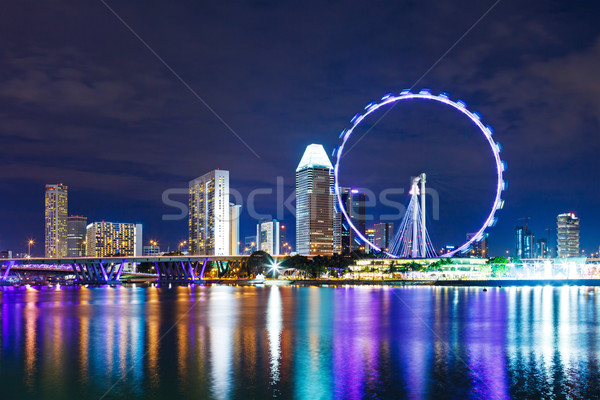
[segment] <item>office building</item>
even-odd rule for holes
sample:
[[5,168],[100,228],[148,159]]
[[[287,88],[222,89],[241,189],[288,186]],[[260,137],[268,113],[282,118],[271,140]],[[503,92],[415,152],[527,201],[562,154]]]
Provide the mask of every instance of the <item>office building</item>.
[[126,223],[115,223],[102,221],[89,224],[86,229],[86,257],[93,257],[126,256],[140,256],[143,254],[142,229],[142,224]]
[[[370,242],[374,244],[376,236],[376,232],[375,228],[369,228],[368,230],[367,228],[365,233],[368,240]],[[372,246],[368,245],[367,244],[366,252],[370,253],[374,253],[376,251],[375,250]]]
[[538,258],[550,258],[549,250],[547,240],[546,238],[541,238],[536,241],[535,257]]
[[81,257],[85,256],[86,227],[87,225],[87,217],[75,215],[72,215],[67,218],[67,257]]
[[215,170],[189,182],[189,250],[191,255],[228,255],[230,251],[230,218],[229,185],[229,171]]
[[515,257],[522,259],[530,259],[534,258],[534,248],[535,238],[532,232],[528,228],[527,226],[519,226],[515,228]]
[[246,236],[244,240],[244,249],[243,254],[245,255],[249,255],[256,251],[256,243],[257,237],[255,236]]
[[557,216],[557,242],[558,256],[559,258],[574,257],[578,257],[580,254],[579,244],[580,236],[580,219],[573,213],[564,213]]
[[[364,236],[366,233],[366,195],[355,189],[340,187],[340,196],[344,209],[359,232]],[[360,238],[349,225],[348,222],[339,208],[339,203],[336,203],[336,214],[334,220],[336,225],[334,231],[337,238],[339,233],[339,246],[341,254],[348,254],[354,251],[364,250],[364,246]]]
[[374,235],[372,243],[379,247],[383,251],[389,251],[390,244],[393,239],[394,235],[394,225],[392,221],[387,223],[383,222],[374,225]]
[[147,256],[149,257],[156,256],[160,256],[161,254],[160,247],[157,242],[151,240],[150,245],[143,246],[143,256]]
[[316,144],[311,144],[306,149],[296,170],[296,250],[299,255],[332,255],[334,251],[334,196],[333,187],[334,181],[332,165],[322,145]]
[[[482,258],[487,258],[489,254],[488,249],[488,239],[489,235],[488,233],[484,233],[480,240],[473,242],[468,253],[469,257]],[[468,241],[472,239],[477,233],[468,233],[466,237]]]
[[257,250],[264,251],[272,255],[280,255],[280,224],[278,220],[274,219],[269,221],[267,220],[260,221],[257,225],[257,233],[256,237],[257,241]]
[[63,258],[67,256],[67,227],[68,205],[68,187],[61,184],[47,184],[45,191],[45,256],[49,258]]
[[292,249],[290,245],[287,241],[287,226],[284,224],[280,222],[279,231],[280,233],[279,238],[280,248],[279,253],[280,255],[287,254],[291,253]]

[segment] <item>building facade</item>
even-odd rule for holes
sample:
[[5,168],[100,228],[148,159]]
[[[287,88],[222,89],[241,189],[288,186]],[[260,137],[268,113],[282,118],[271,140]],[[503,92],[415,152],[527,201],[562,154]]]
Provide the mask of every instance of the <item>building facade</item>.
[[559,258],[574,257],[578,257],[580,254],[580,219],[573,213],[564,213],[557,216],[557,242],[558,256]]
[[[468,255],[471,257],[481,258],[485,258],[489,257],[488,244],[489,233],[484,233],[481,239],[472,243]],[[472,239],[477,233],[468,233],[466,237],[468,241]]]
[[239,221],[241,213],[241,205],[235,205],[234,203],[230,203],[229,210],[229,216],[230,228],[229,243],[230,247],[229,251],[229,255],[240,255],[239,247],[240,249],[239,226]]
[[189,251],[191,255],[228,255],[230,251],[230,213],[229,190],[229,171],[221,170],[215,170],[189,182]]
[[[355,189],[340,187],[340,196],[344,209],[359,232],[366,237],[366,195]],[[364,250],[364,245],[362,241],[350,226],[339,208],[340,204],[336,202],[336,214],[334,219],[336,226],[334,230],[336,237],[339,235],[339,247],[340,251],[335,251],[343,254],[348,254],[354,251]]]
[[529,230],[527,226],[519,226],[515,228],[515,257],[522,259],[530,259],[534,258],[535,240],[533,233]]
[[45,192],[45,256],[49,258],[63,258],[67,256],[67,251],[68,247],[67,240],[68,193],[68,187],[61,184],[47,184]]
[[373,243],[383,251],[389,251],[390,244],[393,239],[394,235],[394,222],[382,222],[374,225],[374,232]]
[[93,257],[126,256],[142,256],[143,252],[142,231],[142,225],[131,223],[115,223],[102,221],[89,224],[86,229],[86,257]]
[[272,255],[279,255],[281,246],[280,239],[280,224],[278,220],[275,219],[271,220],[266,220],[260,221],[257,225],[257,232],[256,236],[257,250],[266,252]]
[[85,249],[86,237],[87,217],[83,216],[74,215],[67,217],[67,257],[82,257],[86,255]]
[[311,144],[306,149],[296,171],[296,250],[299,255],[332,255],[334,251],[334,196],[333,187],[334,181],[332,165],[322,145],[316,144]]

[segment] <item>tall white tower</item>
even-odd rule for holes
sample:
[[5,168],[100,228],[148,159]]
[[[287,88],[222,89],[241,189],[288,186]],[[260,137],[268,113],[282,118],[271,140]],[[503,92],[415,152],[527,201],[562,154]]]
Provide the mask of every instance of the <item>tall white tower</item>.
[[296,171],[296,249],[299,254],[306,255],[332,255],[334,251],[334,197],[333,186],[334,182],[333,167],[322,145],[318,144],[311,144],[306,149]]

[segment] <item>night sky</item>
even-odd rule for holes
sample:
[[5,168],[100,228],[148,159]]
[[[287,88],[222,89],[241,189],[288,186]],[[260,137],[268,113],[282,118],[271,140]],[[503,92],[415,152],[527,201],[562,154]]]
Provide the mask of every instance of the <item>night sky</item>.
[[[0,249],[26,251],[29,236],[38,242],[32,254],[42,255],[44,184],[61,182],[69,186],[69,214],[86,214],[89,222],[102,220],[143,223],[145,239],[157,239],[164,250],[187,238],[187,219],[163,221],[163,215],[180,212],[162,202],[164,190],[186,191],[188,181],[216,168],[230,170],[231,185],[245,199],[254,188],[274,193],[257,197],[257,212],[280,217],[291,228],[289,238],[293,242],[295,220],[288,210],[277,216],[277,176],[284,181],[283,199],[293,194],[296,167],[307,144],[322,143],[330,154],[353,115],[388,92],[426,88],[465,100],[471,109],[479,111],[503,145],[509,186],[497,226],[489,230],[491,254],[513,249],[513,228],[528,216],[535,235],[545,237],[547,227],[555,228],[557,213],[572,211],[581,217],[581,247],[596,252],[600,243],[599,195],[600,98],[600,3],[593,1],[501,1],[492,8],[494,1],[340,1],[164,2],[107,0],[118,17],[102,1],[46,2],[22,1],[3,4],[0,16],[0,142],[2,192],[0,198]],[[430,227],[435,246],[459,242],[481,222],[492,201],[493,175],[491,155],[483,140],[461,115],[437,104],[400,104],[354,148],[342,165],[342,184],[379,190],[392,187],[408,187],[410,176],[425,172],[432,177],[428,184],[440,194],[440,219]],[[244,206],[240,238],[255,233],[255,223]],[[172,199],[188,203],[186,194],[171,195]]]

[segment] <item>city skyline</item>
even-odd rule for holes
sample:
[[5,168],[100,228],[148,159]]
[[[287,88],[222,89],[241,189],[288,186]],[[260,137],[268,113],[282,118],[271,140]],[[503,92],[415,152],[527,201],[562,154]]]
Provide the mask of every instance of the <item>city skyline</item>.
[[[165,190],[184,189],[197,173],[221,167],[231,171],[231,185],[245,197],[256,187],[273,189],[273,195],[263,197],[262,211],[293,227],[293,214],[277,215],[277,177],[283,177],[285,198],[293,192],[293,170],[300,152],[309,143],[322,143],[329,154],[338,143],[338,134],[357,111],[389,91],[397,92],[414,84],[448,46],[424,46],[434,33],[430,27],[389,24],[373,36],[360,31],[396,13],[440,15],[428,5],[394,5],[385,13],[360,5],[350,6],[354,12],[371,10],[347,36],[339,34],[346,10],[322,26],[327,40],[317,46],[310,23],[300,17],[318,6],[310,2],[304,10],[290,4],[279,6],[308,36],[300,37],[276,23],[278,14],[251,4],[243,6],[249,16],[264,13],[261,27],[281,32],[268,38],[274,47],[264,53],[257,51],[264,43],[240,34],[246,23],[237,13],[228,14],[231,30],[214,44],[203,41],[207,29],[223,33],[222,27],[209,24],[203,28],[183,17],[181,28],[206,46],[207,54],[223,63],[223,41],[248,61],[218,71],[199,63],[187,64],[180,54],[195,54],[177,31],[155,37],[149,34],[146,18],[159,15],[184,16],[185,5],[174,6],[167,13],[160,4],[139,11],[131,4],[114,8],[126,21],[140,15],[133,27],[211,105],[260,158],[255,155],[168,72],[107,9],[95,9],[91,29],[82,29],[81,21],[67,17],[73,12],[85,12],[95,6],[83,4],[32,9],[0,24],[6,51],[2,56],[3,79],[0,83],[0,101],[7,113],[2,122],[5,189],[9,195],[1,199],[3,209],[20,211],[2,214],[0,221],[0,247],[24,253],[29,238],[35,239],[34,254],[43,254],[39,190],[48,182],[65,182],[75,211],[95,220],[139,220],[165,249],[187,238],[186,220],[164,221],[161,217],[174,211],[162,201]],[[572,211],[582,218],[581,248],[596,251],[600,237],[595,201],[598,189],[587,183],[598,179],[594,158],[600,146],[593,83],[600,51],[600,32],[588,23],[598,5],[559,7],[551,3],[528,8],[502,3],[495,8],[488,25],[481,25],[413,88],[427,87],[465,99],[494,127],[508,161],[506,205],[490,235],[490,252],[497,255],[513,248],[513,231],[522,215],[533,216],[530,229],[539,234],[555,226],[555,214]],[[374,159],[388,147],[409,158],[402,148],[420,150],[425,142],[441,143],[432,156],[443,150],[461,160],[469,153],[433,137],[416,138],[403,147],[405,138],[393,139],[375,128],[351,154]],[[450,127],[453,117],[421,118],[436,109],[397,110],[385,119],[398,112],[408,123],[402,130],[420,135],[447,125],[453,141],[461,138],[460,130]],[[438,188],[451,209],[464,203],[468,185],[480,184],[463,170],[454,172],[459,195],[453,195],[443,175],[439,180],[426,169],[430,188]],[[356,186],[376,187],[379,180],[407,188],[406,177],[415,171],[397,171],[404,179],[395,180],[372,159],[377,174],[361,163]],[[453,18],[444,18],[434,30],[459,35],[486,6],[473,3],[465,14],[450,11]],[[467,219],[451,212],[442,217],[443,226],[456,227],[452,241],[441,228],[438,247],[461,239],[475,227],[460,222]],[[320,61],[293,77],[286,73],[312,50]],[[239,227],[243,237],[253,231],[255,223],[244,208]],[[47,30],[38,22],[50,16],[64,27],[64,31]],[[366,54],[361,69],[352,64],[354,50]],[[114,38],[110,47],[88,45],[106,37]],[[520,21],[519,41],[511,30],[509,21]],[[176,53],[168,45],[179,42],[185,47]],[[173,194],[172,198],[185,202],[186,194]],[[19,35],[21,25],[35,28]],[[27,72],[33,69],[41,71],[38,79]],[[228,42],[239,37],[244,47]],[[235,88],[241,96],[224,95]],[[18,116],[31,111],[29,121]],[[147,98],[148,104],[136,102],[137,98]],[[288,42],[296,43],[296,50],[289,49]],[[274,57],[282,51],[291,57]],[[50,94],[71,93],[55,98]],[[107,82],[95,86],[85,82]]]

